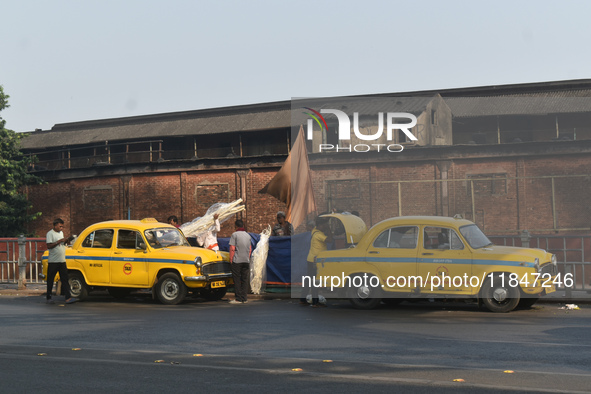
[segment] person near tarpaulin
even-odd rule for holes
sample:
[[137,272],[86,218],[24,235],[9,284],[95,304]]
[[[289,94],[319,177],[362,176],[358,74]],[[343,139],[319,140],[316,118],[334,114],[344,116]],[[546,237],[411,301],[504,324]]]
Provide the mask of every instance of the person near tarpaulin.
[[[312,231],[311,237],[310,250],[307,259],[307,275],[313,280],[317,273],[317,267],[315,261],[317,255],[321,252],[327,250],[327,243],[331,243],[333,240],[333,236],[330,227],[328,218],[317,217],[316,221],[316,225]],[[325,306],[319,303],[318,288],[312,285],[311,287],[312,301],[311,307],[314,307]],[[300,305],[307,305],[306,297],[310,289],[311,288],[307,286],[302,288],[302,292],[300,300]]]
[[235,231],[231,236],[229,243],[230,247],[229,257],[230,259],[235,291],[235,300],[231,300],[229,304],[243,304],[247,303],[247,293],[249,288],[250,276],[250,260],[252,251],[251,238],[244,228],[244,223],[241,219],[235,220]]
[[218,221],[219,216],[216,212],[213,216],[215,228],[214,230],[209,230],[206,232],[197,236],[196,239],[198,245],[204,248],[209,249],[216,251],[219,251],[219,248],[217,238],[217,233],[221,230],[219,219]]
[[290,222],[286,221],[286,215],[283,211],[279,211],[276,216],[277,222],[273,228],[271,236],[291,236],[293,233],[293,227]]
[[180,226],[178,222],[178,218],[174,215],[172,215],[168,217],[167,222],[168,223],[176,227],[177,228],[181,227]]

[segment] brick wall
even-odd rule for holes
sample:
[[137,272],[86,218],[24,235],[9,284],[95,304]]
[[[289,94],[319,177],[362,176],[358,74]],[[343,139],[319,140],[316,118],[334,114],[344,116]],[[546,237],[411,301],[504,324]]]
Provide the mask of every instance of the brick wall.
[[[124,177],[110,176],[62,181],[52,181],[46,184],[29,188],[29,199],[33,204],[34,210],[43,212],[41,218],[30,225],[30,231],[42,236],[51,228],[54,218],[59,217],[66,222],[64,231],[69,234],[78,234],[89,225],[101,221],[113,219],[127,219],[127,199],[129,202],[131,219],[141,219],[147,217],[153,217],[163,222],[171,215],[176,215],[182,223],[204,215],[211,205],[218,202],[231,202],[244,196],[247,212],[239,214],[238,218],[244,218],[248,231],[261,232],[265,226],[275,224],[277,211],[286,210],[286,206],[270,195],[257,193],[273,177],[277,169],[267,170],[249,171],[246,177],[246,189],[243,194],[240,188],[240,177],[234,172],[228,171],[206,172],[184,172],[160,174],[143,174],[130,176],[127,187]],[[233,220],[223,223],[220,236],[228,236],[234,231]]]
[[[448,195],[445,208],[441,173],[435,161],[322,164],[312,162],[312,178],[316,201],[320,212],[333,208],[350,211],[356,210],[369,226],[389,217],[404,215],[441,215],[446,209],[449,216],[459,214],[478,223],[488,234],[514,234],[523,229],[543,233],[553,233],[554,226],[563,230],[569,229],[581,233],[590,229],[591,213],[587,201],[591,191],[591,176],[578,176],[591,174],[591,156],[584,154],[527,156],[510,158],[450,159],[447,185]],[[44,236],[56,216],[66,220],[66,232],[78,234],[88,225],[102,220],[127,218],[127,207],[131,207],[131,219],[153,217],[165,222],[169,215],[176,215],[183,223],[202,215],[215,202],[229,202],[243,197],[247,210],[239,216],[245,220],[248,231],[260,232],[268,225],[274,224],[277,211],[286,209],[285,205],[269,195],[257,193],[275,174],[279,167],[236,170],[191,170],[51,181],[47,184],[28,188],[34,210],[43,212],[43,216],[31,225],[31,231]],[[229,236],[233,230],[232,220],[222,226],[221,236]],[[556,175],[553,194],[551,175]]]

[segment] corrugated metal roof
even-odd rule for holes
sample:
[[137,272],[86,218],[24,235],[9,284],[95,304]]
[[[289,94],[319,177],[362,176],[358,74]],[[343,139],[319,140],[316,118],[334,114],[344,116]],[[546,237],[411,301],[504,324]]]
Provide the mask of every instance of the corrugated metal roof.
[[[168,136],[181,136],[204,135],[254,131],[290,127],[291,122],[295,124],[305,124],[307,117],[302,111],[290,111],[286,101],[271,106],[270,110],[251,111],[258,108],[252,105],[250,113],[246,107],[186,112],[94,121],[55,125],[51,131],[33,132],[21,142],[22,149],[42,149],[98,143],[106,141],[112,142],[137,139],[156,139]],[[317,111],[323,108],[340,109],[346,112],[359,112],[360,117],[374,116],[379,112],[408,112],[417,114],[422,112],[433,97],[410,97],[378,98],[366,97],[364,98],[336,98],[310,99],[302,101],[293,101],[298,105],[314,106]]]
[[[311,112],[304,108],[306,107],[312,108],[319,113],[323,109],[334,109],[342,111],[352,117],[353,113],[358,112],[360,119],[365,117],[374,119],[378,113],[398,112],[409,113],[417,115],[425,111],[427,105],[440,95],[436,95],[428,97],[359,97],[337,98],[307,99],[301,99],[292,101],[292,124],[296,125],[301,124],[305,124],[309,116],[305,114]],[[327,122],[332,121],[336,121],[336,117],[332,115],[326,115]]]
[[423,96],[407,97],[357,97],[335,98],[307,99],[298,100],[292,102],[292,110],[294,107],[311,107],[318,111],[321,109],[337,109],[349,113],[355,111],[361,115],[374,115],[378,112],[407,112],[415,114],[421,113],[426,107],[437,95],[427,97]]
[[118,125],[113,122],[101,126],[99,122],[81,122],[78,127],[72,128],[70,124],[62,125],[57,125],[50,131],[44,131],[31,133],[21,143],[22,149],[36,149],[97,143],[108,141],[112,142],[124,140],[143,139],[155,139],[170,136],[204,135],[237,132],[243,132],[290,127],[290,111],[286,109],[249,113],[243,113],[202,117],[176,119],[167,117],[159,121],[150,119],[144,122],[138,119],[131,122],[125,119]]
[[514,115],[539,115],[569,113],[591,112],[591,97],[578,97],[566,96],[567,91],[562,94],[535,94],[520,96],[471,97],[445,98],[445,101],[450,108],[454,117],[470,117],[491,116]]
[[[290,101],[278,102],[181,112],[58,124],[49,131],[31,132],[20,144],[25,149],[41,149],[115,141],[142,139],[156,139],[168,136],[206,135],[222,133],[245,132],[288,127],[292,124],[305,124],[307,117],[302,111],[292,111],[295,118],[291,120]],[[591,112],[591,80],[579,80],[538,83],[453,89],[404,93],[395,93],[338,98],[310,99],[307,103],[317,111],[323,108],[344,109],[356,101],[359,106],[344,112],[358,112],[362,115],[375,116],[376,112],[409,112],[415,114],[422,112],[430,101],[441,94],[455,117],[469,117],[503,115]]]

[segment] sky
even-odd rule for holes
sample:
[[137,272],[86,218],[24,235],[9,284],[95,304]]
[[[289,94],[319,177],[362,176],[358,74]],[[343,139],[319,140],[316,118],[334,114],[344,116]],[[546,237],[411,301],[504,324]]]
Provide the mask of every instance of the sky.
[[204,1],[174,0],[52,0],[0,0],[0,82],[9,98],[10,107],[0,113],[8,128],[20,132],[38,129],[49,130],[54,124],[288,100],[298,97],[322,97],[397,92],[581,79],[590,78],[591,1],[459,1],[395,0],[287,1],[232,0]]

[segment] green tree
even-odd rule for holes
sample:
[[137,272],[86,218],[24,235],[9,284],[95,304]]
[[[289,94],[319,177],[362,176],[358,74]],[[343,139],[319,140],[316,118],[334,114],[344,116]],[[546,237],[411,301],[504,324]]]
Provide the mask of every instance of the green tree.
[[[0,115],[0,237],[15,236],[26,232],[26,224],[40,216],[42,213],[30,213],[32,206],[23,192],[24,186],[43,183],[40,178],[28,173],[27,169],[34,159],[23,155],[20,149],[20,140],[25,136],[5,128],[6,122]],[[0,84],[0,112],[9,107],[8,102],[9,96],[4,93],[3,86]]]

